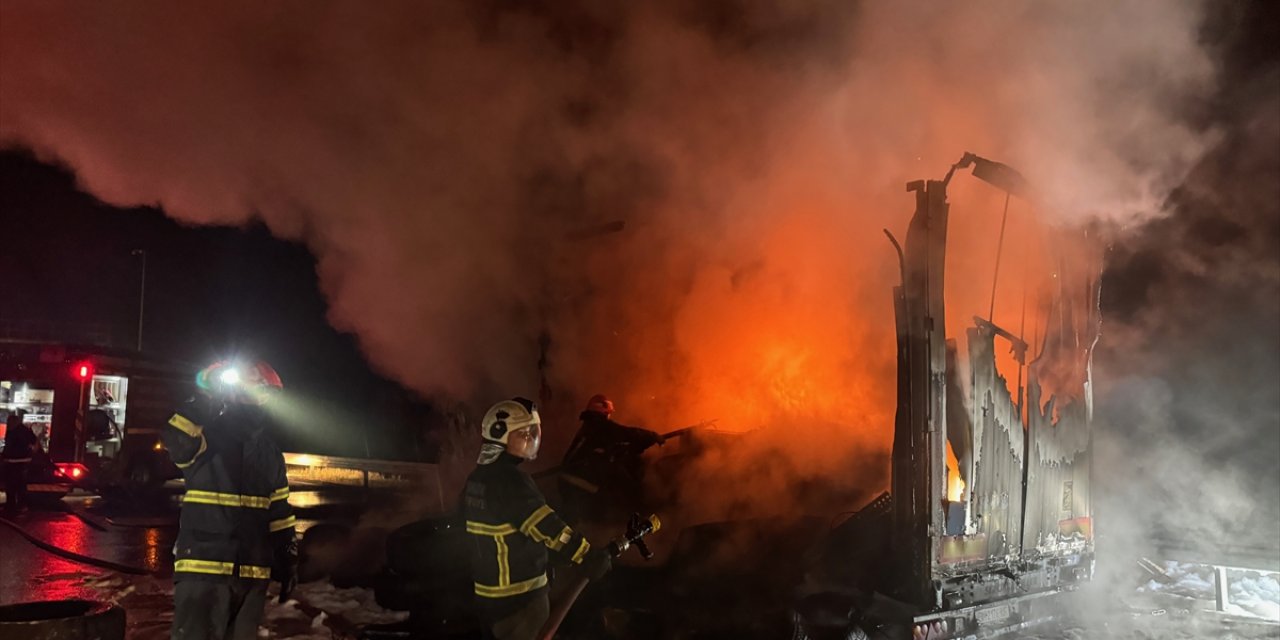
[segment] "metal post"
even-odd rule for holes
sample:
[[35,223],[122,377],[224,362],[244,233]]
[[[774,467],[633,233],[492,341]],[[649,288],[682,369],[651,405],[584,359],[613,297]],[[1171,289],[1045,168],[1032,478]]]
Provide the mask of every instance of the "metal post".
[[1217,612],[1224,612],[1229,602],[1229,580],[1227,568],[1222,566],[1214,566],[1215,603]]
[[1004,240],[1010,194],[1006,190],[1006,197],[1004,203],[1000,233],[997,247],[997,251],[995,267],[993,275],[993,281],[990,306],[989,310],[988,321],[993,323],[994,315],[994,308],[996,293]]
[[74,426],[74,453],[72,458],[74,462],[83,462],[86,439],[84,435],[85,424],[85,407],[87,396],[85,383],[86,379],[81,376],[79,386],[79,394],[77,410]]
[[137,335],[137,350],[141,353],[143,345],[143,325],[145,305],[145,289],[146,267],[147,254],[145,250],[139,249],[131,251],[131,255],[141,255],[141,271],[139,305]]

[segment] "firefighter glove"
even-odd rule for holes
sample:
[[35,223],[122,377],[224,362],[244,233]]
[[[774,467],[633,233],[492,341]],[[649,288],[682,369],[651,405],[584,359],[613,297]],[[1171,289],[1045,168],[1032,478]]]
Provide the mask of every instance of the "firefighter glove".
[[298,556],[298,545],[291,534],[288,540],[277,545],[275,549],[273,566],[271,572],[271,580],[281,583],[278,603],[286,602],[297,584]]
[[596,548],[588,552],[585,558],[583,558],[582,565],[589,580],[594,581],[601,579],[607,573],[612,569],[612,556],[605,548]]

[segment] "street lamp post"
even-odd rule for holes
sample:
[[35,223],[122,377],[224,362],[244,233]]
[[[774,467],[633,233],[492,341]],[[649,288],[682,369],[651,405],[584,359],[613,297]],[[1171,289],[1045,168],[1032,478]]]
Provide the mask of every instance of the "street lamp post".
[[147,254],[145,250],[141,249],[136,249],[131,252],[132,255],[141,257],[141,269],[137,337],[137,350],[141,352],[143,345],[143,323],[145,307],[145,291],[146,269]]

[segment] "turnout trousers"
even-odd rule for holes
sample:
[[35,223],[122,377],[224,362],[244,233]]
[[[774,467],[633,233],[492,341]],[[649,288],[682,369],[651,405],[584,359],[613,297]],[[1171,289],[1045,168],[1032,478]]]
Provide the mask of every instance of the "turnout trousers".
[[192,580],[182,580],[175,583],[174,599],[175,603],[174,618],[171,636],[172,640],[256,640],[258,627],[263,618],[268,580],[230,578],[224,581]]
[[528,604],[513,614],[488,625],[489,637],[493,640],[536,640],[540,631],[549,618],[550,612],[549,600],[546,588],[542,590]]
[[6,511],[15,512],[21,507],[29,506],[28,502],[26,474],[30,462],[13,462],[7,460],[0,462],[0,471],[3,475],[3,482],[6,495]]

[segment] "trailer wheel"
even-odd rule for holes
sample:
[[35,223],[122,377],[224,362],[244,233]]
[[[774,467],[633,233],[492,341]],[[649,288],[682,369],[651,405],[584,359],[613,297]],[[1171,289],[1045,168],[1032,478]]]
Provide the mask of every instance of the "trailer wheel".
[[56,600],[31,602],[0,606],[0,636],[8,640],[123,640],[125,632],[125,611],[120,607],[109,603],[81,600]]

